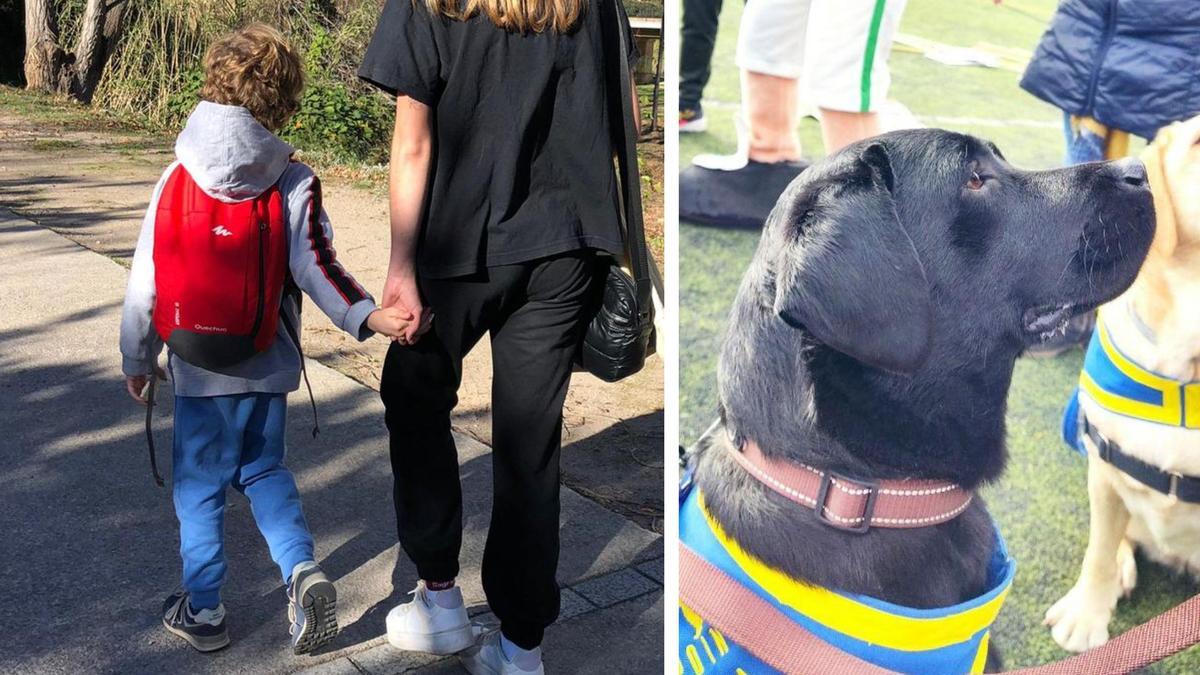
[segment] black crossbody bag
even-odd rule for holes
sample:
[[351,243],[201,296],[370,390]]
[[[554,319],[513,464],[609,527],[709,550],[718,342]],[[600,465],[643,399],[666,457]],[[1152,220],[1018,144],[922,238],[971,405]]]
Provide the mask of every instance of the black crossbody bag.
[[636,149],[637,131],[631,108],[632,94],[632,74],[629,60],[627,26],[616,4],[619,0],[601,0],[598,4],[603,41],[603,54],[611,134],[616,151],[625,240],[632,276],[621,268],[620,262],[609,256],[599,257],[595,283],[602,286],[594,313],[587,326],[576,356],[577,366],[610,383],[621,380],[641,370],[653,346],[654,316],[650,263],[643,227],[641,193]]

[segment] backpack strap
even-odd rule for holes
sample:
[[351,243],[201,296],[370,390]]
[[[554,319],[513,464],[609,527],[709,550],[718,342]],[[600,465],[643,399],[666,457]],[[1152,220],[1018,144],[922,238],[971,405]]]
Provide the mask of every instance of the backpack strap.
[[309,395],[311,408],[313,413],[313,420],[314,424],[311,433],[313,438],[316,438],[320,431],[314,394],[307,374],[306,361],[301,344],[299,333],[291,321],[283,307],[281,305],[280,312],[280,319],[289,336],[293,340],[300,357],[301,371]]

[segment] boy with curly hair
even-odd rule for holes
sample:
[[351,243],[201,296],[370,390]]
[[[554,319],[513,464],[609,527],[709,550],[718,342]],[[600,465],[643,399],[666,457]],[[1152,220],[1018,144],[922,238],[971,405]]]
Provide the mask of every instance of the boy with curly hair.
[[[120,344],[129,395],[145,406],[148,378],[166,376],[156,363],[164,342],[164,303],[155,303],[160,290],[168,299],[187,257],[170,258],[166,251],[182,251],[194,261],[241,244],[253,251],[256,236],[260,257],[237,254],[217,265],[185,270],[201,288],[211,289],[231,277],[257,279],[260,287],[271,285],[261,275],[266,268],[279,273],[272,300],[259,302],[254,324],[265,336],[246,357],[216,368],[215,360],[231,360],[220,348],[212,361],[195,357],[189,342],[168,340],[168,363],[176,396],[172,475],[173,498],[180,529],[182,588],[165,599],[161,618],[166,629],[200,651],[215,651],[230,644],[220,592],[226,576],[223,524],[227,488],[231,486],[247,497],[257,524],[279,569],[288,594],[291,643],[296,654],[309,652],[337,635],[336,591],[315,561],[313,540],[303,513],[295,480],[284,463],[287,393],[298,388],[303,359],[299,348],[299,291],[303,290],[336,325],[362,341],[376,332],[399,338],[412,319],[399,309],[381,309],[336,260],[331,224],[321,206],[320,182],[309,167],[291,159],[294,149],[274,134],[298,108],[304,78],[298,55],[276,29],[256,23],[219,39],[205,55],[202,97],[175,144],[176,160],[162,175],[149,205],[135,254],[122,319]],[[188,339],[211,340],[212,326],[179,322],[179,303],[174,304],[174,322]],[[253,213],[256,221],[239,224],[196,220],[204,213]],[[278,265],[262,263],[267,233],[274,237]],[[219,297],[214,306],[243,301],[241,297]],[[261,314],[277,312],[262,330]],[[186,235],[191,253],[176,242]],[[268,220],[257,205],[270,204]],[[239,243],[238,232],[254,233]]]

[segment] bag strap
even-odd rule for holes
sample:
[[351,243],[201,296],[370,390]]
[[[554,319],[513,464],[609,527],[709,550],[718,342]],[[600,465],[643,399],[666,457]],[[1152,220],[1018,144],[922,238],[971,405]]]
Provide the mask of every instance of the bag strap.
[[[631,110],[632,92],[632,72],[629,60],[628,26],[618,0],[601,0],[601,7],[607,9],[610,16],[606,22],[601,15],[602,33],[611,53],[604,58],[609,70],[609,91],[616,94],[616,105],[609,104],[610,114],[613,120],[620,119],[622,124],[613,128],[621,190],[626,241],[631,268],[636,285],[639,315],[648,317],[652,303],[652,284],[649,270],[650,266],[644,233],[642,204],[636,145],[638,136],[637,125]],[[604,23],[612,24],[610,31],[604,31]],[[612,65],[615,65],[615,87]]]
[[[704,559],[686,544],[679,542],[679,602],[696,613],[730,640],[737,643],[769,666],[784,673],[844,673],[848,675],[887,675],[894,672],[875,665],[830,645],[791,620],[769,603]],[[1024,675],[1124,675],[1158,662],[1200,642],[1200,595],[1196,595],[1170,610],[1118,636],[1104,645],[1057,662],[1008,672]]]
[[145,431],[148,447],[150,464],[154,481],[159,488],[164,487],[164,480],[160,474],[157,463],[156,450],[152,427],[152,416],[156,401],[156,382],[158,378],[157,369],[152,369],[149,378],[148,391],[146,403],[145,426]]

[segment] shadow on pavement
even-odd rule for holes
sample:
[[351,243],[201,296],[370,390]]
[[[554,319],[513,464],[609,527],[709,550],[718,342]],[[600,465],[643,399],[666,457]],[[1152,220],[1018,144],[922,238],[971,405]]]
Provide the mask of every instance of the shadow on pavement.
[[[187,672],[286,672],[317,662],[291,656],[287,648],[286,601],[281,580],[255,527],[246,500],[231,491],[226,520],[229,578],[224,595],[234,647],[210,656],[193,652],[161,629],[157,612],[162,599],[178,582],[177,532],[169,490],[153,485],[147,461],[141,409],[126,397],[116,366],[115,322],[120,303],[107,298],[82,311],[57,315],[51,306],[37,309],[47,315],[39,325],[0,330],[0,467],[0,530],[6,534],[5,563],[0,569],[0,586],[16,592],[12,610],[0,616],[0,633],[6,636],[0,667],[2,671]],[[339,586],[345,629],[331,649],[349,648],[383,634],[385,613],[416,583],[415,570],[396,546],[386,432],[375,392],[333,374],[317,391],[323,433],[315,440],[308,435],[312,417],[304,400],[291,401],[289,464],[297,478],[322,564]],[[564,489],[562,582],[569,583],[661,554],[661,542],[650,536],[629,536],[631,525]],[[473,443],[461,466],[465,495],[463,577],[469,603],[479,605],[478,570],[490,506],[491,460]],[[170,467],[170,400],[162,395],[154,420],[160,463],[165,476]],[[3,229],[5,237],[29,226]]]

